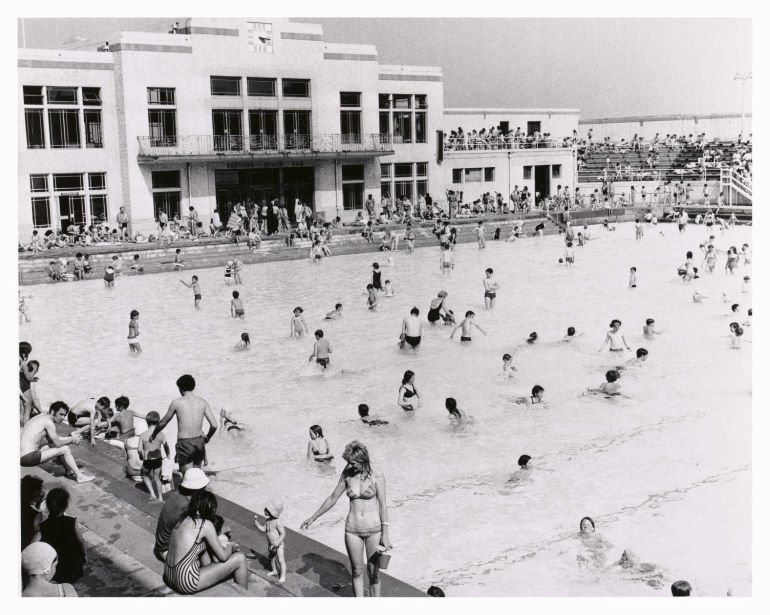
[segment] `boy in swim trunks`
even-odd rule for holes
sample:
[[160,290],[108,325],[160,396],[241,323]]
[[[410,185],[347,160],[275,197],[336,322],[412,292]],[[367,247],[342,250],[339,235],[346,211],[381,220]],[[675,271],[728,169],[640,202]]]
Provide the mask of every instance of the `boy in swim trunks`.
[[407,343],[413,350],[417,350],[421,340],[423,325],[419,318],[419,309],[415,307],[410,310],[410,316],[403,319],[400,340],[400,347],[404,349]]
[[366,288],[368,293],[367,306],[370,311],[376,311],[378,300],[377,293],[373,285],[374,284],[368,284]]
[[442,271],[442,275],[449,275],[454,268],[454,263],[453,254],[450,250],[448,244],[442,243],[441,246],[440,269]]
[[282,584],[285,580],[286,569],[284,540],[286,536],[286,532],[279,518],[284,506],[279,503],[270,503],[265,507],[264,512],[266,520],[264,525],[260,524],[257,515],[254,516],[254,523],[256,528],[261,532],[266,534],[268,545],[268,551],[271,568],[271,572],[267,573],[267,576],[279,576],[278,582]]
[[335,309],[327,313],[325,317],[326,320],[336,320],[342,318],[342,307],[343,307],[341,303],[337,303],[335,306]]
[[163,502],[162,492],[161,469],[165,450],[165,457],[170,456],[170,449],[164,433],[160,433],[150,442],[154,430],[160,421],[159,412],[149,411],[145,418],[148,429],[139,436],[139,457],[143,460],[141,476],[152,501]]
[[454,328],[449,339],[453,339],[454,335],[458,329],[462,329],[460,341],[463,342],[468,342],[472,341],[471,336],[471,328],[475,327],[485,335],[487,335],[485,331],[475,323],[473,321],[475,314],[474,312],[470,310],[466,312],[465,317],[461,323]]
[[232,296],[233,298],[231,302],[231,318],[238,318],[243,321],[245,317],[245,312],[243,306],[242,300],[240,299],[238,291],[233,291]]
[[494,307],[496,296],[496,292],[499,288],[499,283],[493,279],[493,269],[488,267],[485,271],[486,276],[483,280],[483,285],[485,290],[484,297],[485,305],[488,310]]
[[130,320],[128,334],[128,340],[130,352],[133,354],[138,354],[142,352],[142,349],[138,341],[139,331],[138,318],[140,313],[136,310],[132,310],[130,313]]
[[326,369],[330,363],[330,355],[332,349],[328,341],[324,339],[324,332],[319,328],[315,333],[316,342],[314,344],[312,353],[309,358],[309,362],[315,358],[317,363]]
[[605,377],[607,381],[603,383],[597,388],[589,388],[587,392],[602,394],[608,397],[613,396],[628,397],[620,392],[620,384],[616,381],[620,379],[620,373],[616,370],[613,369],[606,372]]
[[658,335],[663,333],[655,330],[655,320],[651,318],[647,318],[645,324],[643,328],[643,334],[645,338],[649,339],[653,339],[656,334]]
[[190,283],[180,280],[181,283],[188,288],[192,288],[194,292],[194,305],[196,309],[200,309],[200,302],[202,298],[201,292],[199,284],[198,276],[193,275]]

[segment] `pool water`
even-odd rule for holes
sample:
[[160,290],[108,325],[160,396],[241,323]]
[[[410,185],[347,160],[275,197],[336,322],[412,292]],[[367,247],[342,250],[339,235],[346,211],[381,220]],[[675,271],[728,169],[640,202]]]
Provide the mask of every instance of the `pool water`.
[[[741,291],[741,278],[752,273],[749,265],[726,277],[722,254],[715,272],[685,284],[674,273],[689,249],[697,254],[708,229],[691,225],[681,236],[671,224],[652,229],[638,242],[631,225],[620,225],[614,233],[593,227],[594,240],[576,250],[575,267],[558,265],[564,246],[559,236],[490,243],[480,252],[475,244],[458,245],[454,273],[442,278],[437,248],[394,254],[392,268],[383,253],[326,258],[318,267],[305,260],[245,266],[240,290],[246,312],[245,323],[229,318],[231,293],[220,269],[119,278],[114,289],[105,289],[101,280],[29,287],[31,322],[20,329],[41,364],[39,394],[44,405],[60,398],[72,404],[85,397],[128,395],[135,410],[164,412],[178,394],[174,382],[182,373],[191,373],[216,412],[224,406],[249,427],[244,434],[218,434],[208,447],[214,491],[258,511],[272,499],[284,501],[284,524],[296,530],[333,489],[344,463],[339,457],[345,444],[355,438],[368,446],[374,468],[386,475],[393,555],[388,572],[423,589],[434,583],[453,596],[667,595],[671,581],[687,578],[698,595],[751,595],[751,328],[746,326],[742,350],[730,349],[728,323],[735,319],[721,293],[739,304],[743,323],[752,295]],[[419,353],[404,353],[396,347],[402,319],[415,304],[424,318],[431,300],[441,288],[449,292],[448,302],[458,315],[472,308],[481,329],[467,346],[449,338],[450,327],[427,327]],[[650,359],[640,368],[625,373],[620,382],[629,400],[579,395],[588,387],[597,387],[620,357],[599,349],[612,318],[619,318],[630,347],[648,347]],[[307,534],[344,552],[343,526],[348,507],[345,496]],[[365,304],[372,261],[379,261],[397,294],[369,313]],[[578,537],[578,522],[589,515],[607,542],[606,566],[596,564]],[[320,424],[336,457],[330,465],[305,460],[309,425]],[[404,370],[412,369],[424,404],[410,416],[397,407],[397,394]],[[334,351],[328,374],[308,360],[317,327],[322,327]],[[501,286],[493,312],[483,309],[484,268],[493,267]],[[126,339],[130,310],[139,309],[142,356],[130,357]],[[613,565],[626,547],[655,567],[639,574]],[[716,237],[719,250],[752,241],[749,227],[738,227]],[[303,306],[311,336],[289,339],[293,306]],[[453,427],[443,405],[451,395],[474,422]],[[510,401],[542,384],[547,407],[526,407]],[[373,414],[391,421],[388,426],[368,427],[356,419],[358,403],[368,403]],[[198,273],[203,295],[202,310],[194,311],[192,292],[178,282]],[[519,455],[531,454],[533,469],[526,479],[511,482]],[[501,377],[504,352],[514,353],[515,379]],[[642,338],[642,327],[649,316],[663,333],[651,341]],[[242,331],[249,331],[253,346],[246,352],[233,351]],[[344,304],[342,321],[322,321],[337,301]],[[570,325],[583,335],[570,345],[560,341]],[[627,288],[630,266],[638,267],[638,288]],[[698,305],[690,298],[695,287],[708,298]],[[536,346],[523,344],[531,330],[540,334]],[[662,590],[647,583],[662,578]]]

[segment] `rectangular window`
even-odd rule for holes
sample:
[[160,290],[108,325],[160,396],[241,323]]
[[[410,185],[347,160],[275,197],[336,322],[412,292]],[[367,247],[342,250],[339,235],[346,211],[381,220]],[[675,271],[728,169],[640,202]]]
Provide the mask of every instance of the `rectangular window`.
[[155,219],[157,220],[161,211],[165,212],[169,220],[173,220],[175,216],[180,216],[180,192],[157,192],[153,193],[153,202]]
[[390,112],[379,112],[379,133],[382,135],[389,135],[390,131],[390,122],[389,120],[390,116]]
[[58,197],[59,221],[59,225],[62,231],[66,231],[70,226],[84,224],[86,223],[85,206],[84,196],[80,195],[62,195]]
[[419,162],[415,163],[416,167],[416,176],[421,177],[426,177],[428,173],[428,162]]
[[30,192],[48,192],[48,176],[41,174],[36,174],[34,175],[30,175]]
[[160,189],[180,189],[180,171],[176,170],[177,171],[160,171],[152,172],[152,186],[153,190]]
[[558,165],[552,165],[552,178],[556,179],[561,177],[561,166],[560,164]]
[[175,105],[175,88],[147,87],[148,99],[148,104],[153,105]]
[[532,166],[524,166],[523,169],[523,179],[531,179],[532,177]]
[[28,149],[40,149],[45,148],[43,109],[25,109],[26,140]]
[[380,165],[381,169],[381,178],[390,178],[391,176],[391,164],[382,164]]
[[90,110],[84,110],[85,139],[87,148],[103,148],[102,135],[102,131],[101,110],[92,109]]
[[540,132],[541,126],[541,121],[527,121],[527,136],[532,136],[536,132]]
[[503,134],[507,134],[510,130],[508,121],[501,121],[499,124],[499,129]]
[[364,165],[342,165],[342,180],[343,202],[343,210],[349,210],[362,209],[363,205],[364,181]]
[[474,168],[472,169],[464,169],[464,179],[465,183],[478,182],[482,181],[482,168]]
[[392,191],[391,184],[389,181],[384,181],[382,182],[381,183],[381,198],[389,197]]
[[406,181],[394,181],[395,193],[396,198],[402,198],[406,197],[412,202],[414,201],[413,188],[413,182],[410,180]]
[[212,114],[214,145],[215,151],[238,151],[243,149],[242,112],[239,110],[213,110]]
[[48,104],[56,104],[77,105],[77,87],[48,87],[47,89],[47,94]]
[[211,96],[241,96],[241,77],[212,76],[210,78]]
[[43,99],[42,86],[23,86],[23,99],[25,105],[43,105]]
[[487,182],[493,182],[495,178],[495,168],[493,167],[486,167],[488,168],[484,168],[484,181]]
[[390,109],[390,95],[388,94],[379,94],[379,108],[382,109]]
[[340,92],[340,107],[361,107],[361,92]]
[[311,117],[309,111],[284,111],[284,135],[285,141],[284,146],[288,149],[310,149],[312,142]]
[[341,124],[342,144],[361,143],[361,111],[340,111]]
[[393,99],[393,108],[398,109],[411,109],[411,95],[405,94],[393,94],[392,101]]
[[278,149],[277,115],[277,111],[249,110],[249,125],[250,149],[255,150]]
[[247,38],[249,51],[257,53],[273,53],[273,32],[272,23],[262,22],[247,22]]
[[31,199],[33,226],[36,227],[50,227],[50,218],[49,197],[34,197]]
[[284,97],[301,98],[310,98],[310,80],[306,79],[282,79],[282,92]]
[[458,184],[463,182],[463,169],[459,168],[461,169],[452,169],[452,183]]
[[415,95],[415,105],[416,109],[428,109],[427,100],[427,95]]
[[102,101],[100,95],[100,88],[96,87],[82,87],[82,98],[84,106],[102,106]]
[[106,190],[106,174],[102,172],[102,173],[88,173],[89,190],[94,191],[99,191]]
[[364,181],[364,165],[342,165],[342,181]]
[[55,192],[68,192],[83,191],[83,174],[53,174],[53,186]]
[[247,95],[251,97],[276,97],[276,78],[253,78],[249,77],[247,80]]
[[415,113],[415,143],[427,143],[427,131],[426,127],[427,119],[427,114],[423,112]]
[[396,178],[411,177],[412,175],[412,163],[394,163],[394,175]]
[[107,195],[91,195],[89,201],[90,205],[91,223],[96,224],[107,222]]
[[50,138],[50,144],[52,148],[80,148],[79,112],[76,110],[65,110],[49,109],[48,111]]
[[176,109],[148,109],[149,134],[152,147],[171,147],[175,146],[177,142],[176,127]]
[[403,143],[412,143],[412,126],[411,119],[412,113],[408,112],[393,112],[393,134],[395,141]]
[[416,182],[417,188],[417,195],[420,196],[425,196],[427,193],[427,186],[428,182],[425,180],[419,180]]

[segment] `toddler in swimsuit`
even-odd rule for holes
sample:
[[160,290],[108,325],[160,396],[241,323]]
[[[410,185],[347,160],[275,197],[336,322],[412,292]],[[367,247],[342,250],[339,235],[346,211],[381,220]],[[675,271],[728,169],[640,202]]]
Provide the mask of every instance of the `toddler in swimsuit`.
[[293,309],[293,316],[290,322],[290,337],[301,337],[309,331],[302,315],[304,310],[299,305]]
[[271,572],[266,576],[279,576],[278,582],[282,584],[285,580],[286,567],[284,551],[285,552],[284,542],[286,534],[285,530],[279,518],[284,506],[279,503],[270,503],[265,507],[264,512],[266,520],[264,525],[260,524],[257,515],[254,516],[254,523],[256,528],[261,532],[266,534],[268,543],[268,551],[271,567]]
[[242,320],[244,319],[245,313],[242,301],[239,296],[239,291],[233,291],[232,294],[233,298],[231,302],[231,314],[232,318],[238,318]]

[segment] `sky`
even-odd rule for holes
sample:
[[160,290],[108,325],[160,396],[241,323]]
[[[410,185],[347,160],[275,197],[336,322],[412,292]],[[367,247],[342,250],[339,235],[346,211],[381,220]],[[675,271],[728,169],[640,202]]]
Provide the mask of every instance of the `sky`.
[[[445,107],[482,107],[525,108],[530,107],[579,108],[584,118],[666,114],[697,114],[741,111],[741,82],[733,80],[735,75],[752,71],[752,31],[750,19],[724,18],[612,18],[556,19],[534,18],[362,18],[297,18],[293,20],[323,24],[325,41],[376,45],[380,63],[440,66],[444,73]],[[32,18],[23,20],[26,46],[32,48],[92,49],[105,40],[115,40],[120,30],[166,31],[175,20],[184,23],[184,17],[160,18]],[[746,85],[745,110],[751,112],[751,81]],[[21,28],[19,24],[19,48],[22,44]]]

